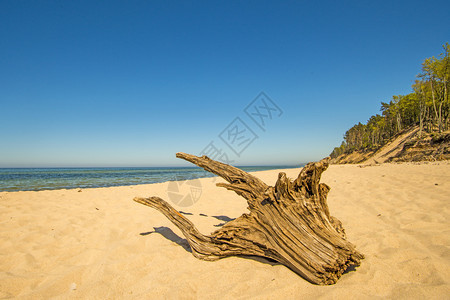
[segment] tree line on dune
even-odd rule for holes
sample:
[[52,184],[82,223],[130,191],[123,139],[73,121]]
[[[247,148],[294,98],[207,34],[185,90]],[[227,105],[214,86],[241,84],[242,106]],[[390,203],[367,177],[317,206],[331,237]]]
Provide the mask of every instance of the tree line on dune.
[[381,113],[370,117],[366,124],[359,123],[355,125],[347,131],[344,136],[344,140],[340,146],[335,148],[330,155],[333,158],[345,153],[350,153],[356,150],[375,150],[382,146],[394,136],[403,130],[413,125],[419,125],[419,134],[420,138],[424,133],[442,132],[449,129],[450,102],[449,100],[450,78],[450,46],[448,42],[443,45],[443,51],[437,58],[433,56],[424,60],[421,70],[412,86],[412,92],[406,95],[394,95],[389,103],[381,102]]

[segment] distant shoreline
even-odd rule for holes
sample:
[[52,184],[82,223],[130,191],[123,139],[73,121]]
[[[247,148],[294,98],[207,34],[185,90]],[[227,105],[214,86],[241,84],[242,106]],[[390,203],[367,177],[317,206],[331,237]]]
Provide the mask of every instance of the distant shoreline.
[[[107,187],[128,186],[157,183],[161,183],[169,181],[181,181],[202,178],[214,177],[215,175],[196,167],[105,167],[95,168],[0,168],[0,192],[33,191],[39,191],[46,190],[102,188]],[[244,166],[239,168],[247,172],[251,172],[281,169],[289,169],[301,167],[302,165],[296,166]]]

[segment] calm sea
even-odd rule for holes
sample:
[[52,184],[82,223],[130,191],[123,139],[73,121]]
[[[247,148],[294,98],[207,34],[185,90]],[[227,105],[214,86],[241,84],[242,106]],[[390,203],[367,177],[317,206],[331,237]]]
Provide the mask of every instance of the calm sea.
[[[61,189],[88,188],[118,186],[155,183],[176,180],[183,180],[207,177],[211,177],[215,175],[196,167],[166,168],[149,167],[147,168],[0,168],[0,191],[31,191]],[[287,168],[293,168],[293,166],[263,166],[257,167],[253,166],[251,167],[239,167],[244,171],[249,172]]]

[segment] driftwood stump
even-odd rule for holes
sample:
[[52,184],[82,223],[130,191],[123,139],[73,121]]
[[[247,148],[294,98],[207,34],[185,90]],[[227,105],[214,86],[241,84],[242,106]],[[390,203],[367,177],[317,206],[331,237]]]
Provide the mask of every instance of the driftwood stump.
[[193,255],[197,258],[210,261],[233,255],[254,255],[272,259],[286,266],[312,283],[319,284],[334,284],[348,267],[353,265],[358,266],[364,256],[356,250],[354,245],[347,241],[341,222],[330,215],[326,200],[330,188],[325,184],[319,183],[321,175],[329,166],[329,157],[318,162],[307,164],[301,171],[298,177],[293,181],[286,177],[286,173],[279,173],[278,179],[274,187],[266,185],[263,181],[235,167],[212,160],[206,156],[199,157],[183,153],[177,153],[177,157],[191,162],[206,170],[222,177],[229,183],[218,183],[217,185],[233,191],[247,200],[250,213],[246,213],[234,220],[227,223],[209,236],[201,234],[192,223],[160,197],[137,198],[133,200],[156,209],[162,213],[180,229],[191,246]]

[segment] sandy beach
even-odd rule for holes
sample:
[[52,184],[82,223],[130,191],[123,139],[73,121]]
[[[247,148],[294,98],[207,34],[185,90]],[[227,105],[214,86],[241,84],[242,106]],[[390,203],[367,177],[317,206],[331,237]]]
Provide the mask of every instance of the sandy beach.
[[[331,187],[328,202],[331,214],[341,220],[350,241],[366,256],[360,267],[343,275],[336,285],[318,286],[309,283],[284,266],[261,258],[230,257],[214,262],[201,261],[193,257],[183,235],[161,213],[132,201],[135,196],[159,196],[168,201],[168,183],[120,187],[29,192],[0,192],[0,298],[46,299],[51,298],[74,299],[221,299],[225,298],[242,299],[256,298],[261,299],[362,299],[367,298],[416,299],[449,299],[450,285],[450,162],[436,162],[417,164],[384,164],[367,167],[355,165],[333,165],[323,174],[322,181]],[[204,233],[210,233],[226,220],[237,217],[246,211],[246,201],[232,192],[215,186],[221,179],[201,178],[201,199],[187,207],[173,206],[183,212]],[[299,169],[286,169],[252,173],[268,184],[274,185],[279,171],[285,171],[290,178],[297,177]]]

